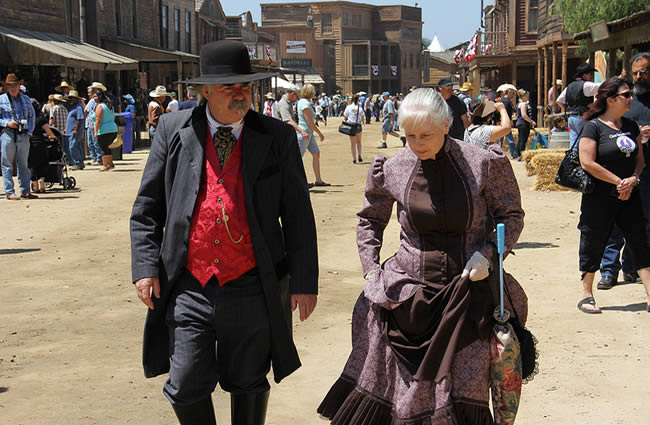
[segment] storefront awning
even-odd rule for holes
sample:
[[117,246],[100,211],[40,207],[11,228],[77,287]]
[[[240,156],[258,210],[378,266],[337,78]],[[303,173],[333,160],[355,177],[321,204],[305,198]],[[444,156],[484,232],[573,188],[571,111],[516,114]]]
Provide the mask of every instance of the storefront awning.
[[112,52],[87,43],[83,43],[73,38],[59,34],[4,27],[0,25],[0,63],[8,65],[57,66],[74,67],[81,67],[89,69],[110,71],[125,70],[138,70],[138,61]]
[[180,51],[168,50],[143,45],[135,42],[102,37],[102,46],[110,51],[131,57],[141,62],[162,63],[174,63],[179,61],[185,63],[199,63],[199,56],[193,54]]

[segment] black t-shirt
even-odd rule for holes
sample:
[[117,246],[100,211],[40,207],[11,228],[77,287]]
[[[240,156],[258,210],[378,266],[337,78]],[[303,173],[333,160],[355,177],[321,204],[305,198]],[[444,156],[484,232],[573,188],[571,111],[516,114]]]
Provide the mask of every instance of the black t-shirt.
[[445,99],[450,109],[451,119],[449,132],[449,136],[459,140],[463,140],[465,128],[462,118],[462,115],[467,113],[466,107],[463,101],[461,101],[456,95],[451,95],[450,99]]
[[[589,138],[596,141],[597,145],[596,162],[622,179],[629,177],[634,173],[635,169],[638,146],[636,141],[640,133],[638,125],[632,120],[623,117],[621,129],[617,130],[605,124],[597,118],[585,123],[582,133],[581,138]],[[618,196],[615,185],[596,179],[596,191],[603,193],[607,193],[614,196]]]

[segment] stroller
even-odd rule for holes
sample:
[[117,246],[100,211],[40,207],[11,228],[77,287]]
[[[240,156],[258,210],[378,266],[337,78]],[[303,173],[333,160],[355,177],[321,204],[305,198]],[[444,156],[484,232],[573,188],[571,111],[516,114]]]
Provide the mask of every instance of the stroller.
[[62,147],[65,139],[60,131],[53,127],[49,127],[55,136],[55,140],[50,140],[46,134],[43,134],[39,142],[33,142],[30,151],[30,158],[29,162],[33,164],[41,164],[44,171],[45,187],[50,190],[55,184],[62,184],[64,190],[69,190],[76,187],[76,179],[68,174],[67,158]]

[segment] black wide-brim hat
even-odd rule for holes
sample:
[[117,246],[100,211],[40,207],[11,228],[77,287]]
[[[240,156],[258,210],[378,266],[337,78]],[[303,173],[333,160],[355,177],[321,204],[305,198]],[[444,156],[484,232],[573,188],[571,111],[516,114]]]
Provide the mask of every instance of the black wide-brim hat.
[[586,63],[585,63],[578,66],[574,75],[574,78],[577,78],[581,76],[586,73],[595,73],[597,70],[592,66]]
[[196,85],[227,84],[246,83],[268,78],[279,74],[272,72],[257,73],[252,71],[248,50],[245,44],[237,41],[229,40],[221,40],[206,44],[201,48],[200,55],[200,76],[195,78],[178,82]]

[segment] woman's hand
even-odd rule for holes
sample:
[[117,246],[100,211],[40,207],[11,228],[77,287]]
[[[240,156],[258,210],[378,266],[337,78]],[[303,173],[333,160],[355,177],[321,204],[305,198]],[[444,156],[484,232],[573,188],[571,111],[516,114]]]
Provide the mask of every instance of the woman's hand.
[[624,191],[631,190],[638,185],[638,179],[636,176],[632,176],[621,180],[617,185],[617,189],[619,192]]
[[482,280],[488,277],[489,273],[489,262],[483,255],[476,251],[470,258],[467,263],[462,273],[461,277],[468,277],[472,281],[477,281]]

